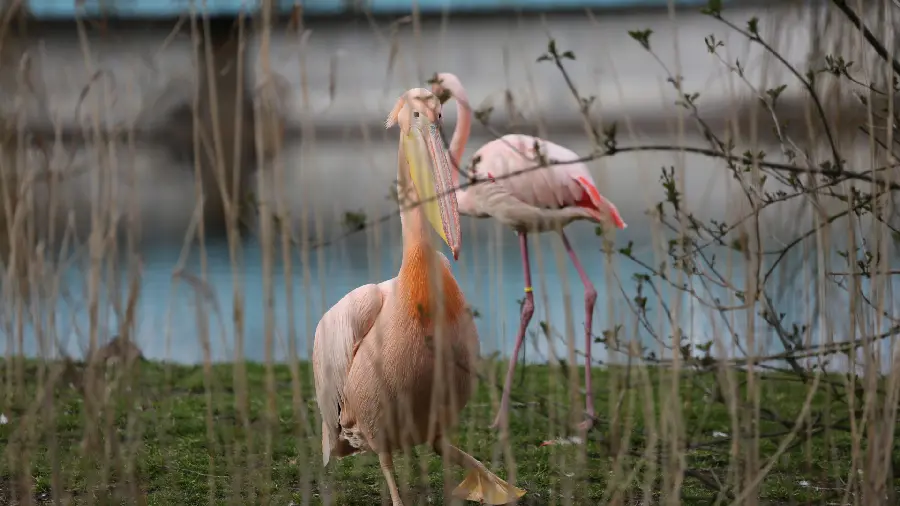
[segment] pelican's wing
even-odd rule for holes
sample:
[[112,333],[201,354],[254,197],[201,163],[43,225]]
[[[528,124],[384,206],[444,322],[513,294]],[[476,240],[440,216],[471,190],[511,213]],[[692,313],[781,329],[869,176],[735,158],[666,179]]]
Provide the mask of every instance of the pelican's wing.
[[371,329],[383,305],[382,290],[376,284],[368,284],[355,289],[346,295],[324,314],[316,327],[312,359],[317,403],[322,417],[323,464],[327,465],[332,450],[336,445],[338,438],[340,410],[343,403],[344,386],[352,359],[358,344]]

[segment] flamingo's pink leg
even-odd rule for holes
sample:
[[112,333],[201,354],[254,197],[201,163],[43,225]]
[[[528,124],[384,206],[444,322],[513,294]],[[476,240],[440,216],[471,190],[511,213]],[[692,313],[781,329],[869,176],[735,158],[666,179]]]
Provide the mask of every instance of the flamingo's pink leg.
[[561,235],[564,246],[572,261],[579,275],[584,286],[585,293],[584,297],[585,305],[585,383],[586,411],[587,419],[578,428],[587,431],[593,427],[595,414],[594,407],[594,398],[592,388],[591,368],[592,364],[591,350],[593,342],[592,329],[592,315],[597,296],[596,290],[586,274],[576,254],[572,248],[565,234],[561,231]]
[[520,324],[513,351],[508,368],[506,376],[499,409],[491,428],[495,428],[505,424],[509,408],[510,396],[517,359],[524,340],[526,329],[533,315],[534,309],[534,301],[526,233],[520,231],[519,238],[524,271],[525,285],[525,299],[521,311]]

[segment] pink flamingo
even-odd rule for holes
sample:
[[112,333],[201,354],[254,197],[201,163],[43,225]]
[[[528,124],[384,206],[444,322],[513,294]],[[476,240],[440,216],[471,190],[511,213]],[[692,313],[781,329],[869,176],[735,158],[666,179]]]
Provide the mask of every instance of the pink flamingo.
[[[505,425],[509,407],[510,394],[517,358],[524,340],[525,332],[534,312],[534,301],[526,234],[554,230],[559,232],[562,242],[584,285],[585,327],[585,373],[586,419],[578,428],[588,431],[593,425],[595,414],[590,370],[592,341],[592,316],[597,293],[563,231],[563,227],[576,220],[586,220],[623,229],[626,225],[614,205],[599,193],[586,165],[581,163],[564,162],[578,159],[578,155],[566,148],[543,139],[521,134],[509,134],[484,145],[473,154],[472,175],[478,179],[489,179],[491,183],[473,185],[456,191],[459,213],[477,217],[492,217],[513,228],[518,234],[524,267],[525,295],[518,332],[506,376],[500,406],[492,427]],[[449,147],[454,162],[459,168],[470,132],[472,112],[466,92],[458,78],[453,73],[439,73],[432,81],[432,91],[443,103],[452,98],[456,98],[458,119]],[[548,168],[529,170],[538,164],[539,156],[551,162]],[[458,187],[459,170],[452,172],[453,186]],[[523,170],[527,171],[515,177],[508,176]]]

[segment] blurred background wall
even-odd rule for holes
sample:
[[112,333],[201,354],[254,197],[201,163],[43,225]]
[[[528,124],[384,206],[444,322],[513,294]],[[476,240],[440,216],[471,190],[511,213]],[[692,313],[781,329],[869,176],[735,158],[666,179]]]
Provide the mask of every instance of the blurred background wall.
[[[38,212],[53,214],[56,230],[71,222],[86,231],[92,202],[109,201],[125,215],[136,210],[144,238],[181,240],[203,189],[204,209],[211,231],[222,223],[221,193],[212,176],[218,161],[239,175],[234,186],[254,199],[279,197],[295,221],[319,217],[327,230],[349,209],[380,215],[394,209],[387,197],[395,171],[396,145],[381,123],[397,96],[409,87],[420,86],[437,70],[459,74],[476,106],[493,108],[490,122],[497,131],[538,133],[583,153],[589,148],[577,106],[559,71],[550,64],[535,62],[552,36],[560,48],[576,53],[569,72],[583,96],[597,95],[597,117],[605,123],[618,121],[620,143],[673,143],[680,134],[688,144],[705,145],[667,80],[667,72],[683,76],[685,89],[697,92],[700,111],[716,130],[733,131],[740,144],[771,143],[771,122],[752,90],[706,49],[704,38],[712,34],[725,43],[722,54],[742,62],[747,80],[761,90],[787,83],[780,108],[797,137],[808,136],[803,91],[772,58],[718,21],[698,12],[704,2],[600,0],[470,2],[454,1],[417,2],[421,18],[412,19],[408,1],[374,1],[367,4],[326,0],[278,4],[268,52],[262,49],[259,24],[246,19],[242,29],[236,23],[240,2],[206,2],[214,20],[192,23],[187,6],[159,0],[112,2],[29,0],[22,5],[28,19],[17,23],[4,49],[1,113],[9,130],[26,133],[18,142],[28,147],[27,166],[41,166],[60,177],[50,185],[38,180],[35,202]],[[782,0],[775,2],[728,2],[727,17],[740,26],[756,16],[765,36],[801,69],[821,39],[814,3]],[[655,187],[660,167],[673,164],[670,153],[622,155],[593,164],[596,179],[638,226],[644,209],[660,198],[646,190]],[[721,162],[690,156],[687,179],[707,213],[726,213],[729,191]],[[253,137],[254,103],[269,82],[275,92],[267,102],[277,119],[258,158]],[[628,30],[652,29],[652,47],[659,61],[628,36]],[[275,193],[258,188],[260,175],[285,170]],[[197,119],[210,139],[206,146],[195,150],[193,122]],[[492,136],[476,124],[467,154]],[[91,176],[96,170],[117,174],[110,188]],[[215,153],[211,124],[220,124],[223,150]],[[217,101],[210,103],[208,69],[215,78]],[[114,146],[97,149],[96,138],[118,138]],[[43,204],[52,194],[62,198],[54,210]],[[452,127],[456,117],[450,105],[446,122]],[[243,129],[239,139],[234,129],[236,116]],[[202,164],[202,178],[195,177],[195,162]],[[272,72],[267,80],[263,53]],[[76,25],[76,14],[87,19]]]

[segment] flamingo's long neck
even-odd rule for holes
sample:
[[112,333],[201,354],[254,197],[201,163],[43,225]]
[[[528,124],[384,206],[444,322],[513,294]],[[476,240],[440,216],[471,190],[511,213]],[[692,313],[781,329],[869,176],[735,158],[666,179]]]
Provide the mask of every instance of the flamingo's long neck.
[[[463,167],[463,157],[465,149],[471,129],[472,111],[468,102],[468,98],[464,89],[460,86],[454,86],[451,90],[452,95],[455,99],[457,115],[457,123],[449,147],[452,158],[458,167]],[[458,185],[459,171],[452,172],[454,186]]]
[[[398,277],[399,291],[411,318],[426,325],[433,320],[439,304],[443,300],[444,317],[446,322],[452,322],[464,307],[464,299],[452,274],[440,260],[429,238],[429,225],[421,206],[401,206],[401,220],[403,247],[402,263]],[[401,141],[398,156],[398,194],[405,196],[405,202],[417,202],[419,198],[411,179],[402,140]],[[442,294],[434,294],[435,287],[441,287]],[[440,279],[433,278],[440,275]]]
[[[463,156],[471,129],[472,113],[466,92],[458,81],[454,82],[447,82],[448,90],[456,101],[457,123],[449,147],[450,153],[455,167],[451,172],[451,182],[454,187],[459,187],[459,181],[460,169],[464,168]],[[465,190],[457,190],[456,194],[460,213],[468,214],[472,212],[468,196]]]

